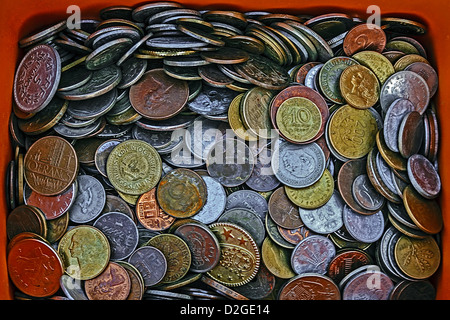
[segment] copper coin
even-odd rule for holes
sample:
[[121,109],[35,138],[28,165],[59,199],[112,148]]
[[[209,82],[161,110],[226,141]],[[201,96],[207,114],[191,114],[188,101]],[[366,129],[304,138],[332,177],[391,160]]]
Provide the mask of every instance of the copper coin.
[[307,99],[313,102],[319,109],[322,119],[321,127],[316,135],[311,139],[303,143],[310,143],[317,140],[324,134],[325,128],[329,115],[329,109],[327,104],[324,98],[316,91],[308,87],[304,86],[292,86],[283,90],[276,95],[273,99],[271,103],[270,110],[270,115],[273,126],[283,138],[290,142],[296,143],[285,138],[279,131],[276,121],[276,116],[278,109],[282,104],[285,100],[295,97],[302,97]]
[[301,84],[305,84],[304,83],[306,76],[311,69],[316,66],[320,64],[319,62],[308,62],[301,66],[295,75],[295,81]]
[[403,192],[403,202],[406,210],[410,218],[411,218],[418,228],[427,233],[432,234],[436,234],[440,232],[443,226],[443,219],[440,207],[438,203],[434,200],[430,200],[423,197],[410,185],[405,188]]
[[354,199],[353,194],[353,184],[355,179],[359,176],[366,173],[366,159],[358,159],[345,162],[341,167],[338,173],[337,182],[338,188],[341,195],[343,199],[351,209],[361,214],[365,214],[367,215],[374,214],[377,210],[369,210],[365,209]]
[[74,149],[68,141],[60,137],[54,136],[46,136],[36,141],[28,150],[24,158],[25,172],[25,177],[26,181],[32,190],[40,194],[47,196],[53,196],[61,193],[68,189],[75,180],[79,167],[78,160]]
[[374,266],[375,271],[362,271],[357,274],[348,281],[342,291],[342,300],[388,300],[390,292],[391,292],[394,286],[392,281],[385,273],[381,272],[377,266]]
[[375,51],[381,53],[384,49],[386,45],[387,38],[385,32],[378,26],[374,24],[359,24],[351,29],[347,34],[344,39],[343,46],[344,51],[347,56],[351,56],[356,53],[364,50]]
[[137,83],[130,87],[129,95],[131,103],[134,109],[145,118],[152,120],[163,120],[173,117],[182,110],[189,97],[189,89],[186,81],[173,78],[166,74],[163,69],[154,69],[145,73]]
[[47,297],[56,293],[60,288],[60,278],[64,273],[61,260],[55,250],[48,244],[41,240],[29,238],[21,240],[12,247],[8,255],[8,272],[11,279],[15,286],[24,293],[34,297]]
[[302,274],[304,275],[299,275],[291,279],[280,289],[279,296],[279,300],[340,300],[341,297],[339,289],[333,281],[329,277],[315,274]]
[[302,240],[311,235],[316,234],[305,226],[301,226],[297,228],[293,229],[287,229],[282,227],[278,225],[277,227],[278,231],[283,239],[284,239],[288,242],[294,245],[296,245]]
[[85,290],[87,297],[91,300],[126,300],[131,290],[131,280],[127,271],[120,265],[114,262],[110,262],[104,271],[97,277],[85,281]]
[[176,218],[187,218],[193,216],[202,208],[206,201],[207,197],[207,191],[205,182],[199,175],[190,169],[178,168],[167,173],[159,182],[156,195],[158,202],[162,209],[168,214]]
[[219,49],[215,51],[202,52],[201,57],[207,61],[212,63],[223,64],[236,64],[246,62],[249,58],[249,54],[245,51],[240,49],[224,47]]
[[301,220],[298,208],[286,195],[284,187],[283,186],[276,189],[272,194],[269,199],[268,204],[268,211],[270,216],[275,223],[280,226],[287,229],[295,229],[301,227],[303,224],[302,220]]
[[417,153],[422,145],[423,138],[424,134],[424,122],[421,114],[416,111],[412,111],[404,116],[400,124],[398,140],[398,148],[400,153],[404,158],[408,158],[413,155]]
[[336,283],[338,283],[346,276],[352,271],[362,266],[372,264],[372,260],[370,256],[362,250],[354,249],[349,249],[344,251],[337,254],[330,263],[328,267],[327,275]]
[[436,114],[433,110],[434,109],[429,108],[426,112],[426,117],[428,121],[429,131],[429,145],[427,158],[432,162],[433,162],[437,159],[437,155],[439,148],[439,133],[438,120]]
[[156,188],[154,188],[149,191],[141,195],[138,199],[136,206],[136,214],[139,221],[144,227],[150,230],[157,231],[162,231],[167,229],[175,222],[175,218],[163,212],[158,203],[156,199]]
[[45,108],[54,96],[58,87],[61,75],[61,62],[59,54],[54,48],[48,45],[38,45],[28,51],[18,66],[14,80],[14,98],[18,108],[23,112],[28,113],[35,113]]
[[408,176],[410,180],[412,185],[416,190],[420,194],[424,197],[428,199],[432,199],[436,198],[439,194],[441,190],[441,182],[440,177],[436,169],[433,165],[427,158],[419,154],[415,154],[408,158]]
[[438,76],[435,69],[430,65],[426,63],[422,62],[414,62],[406,67],[404,70],[407,71],[412,71],[420,75],[426,82],[429,88],[430,92],[430,98],[434,96],[437,91],[438,85]]
[[45,238],[46,238],[47,234],[47,228],[44,215],[40,210],[34,207],[27,205],[22,205],[15,208],[8,216],[6,222],[6,232],[9,240],[18,234],[24,232],[32,232]]

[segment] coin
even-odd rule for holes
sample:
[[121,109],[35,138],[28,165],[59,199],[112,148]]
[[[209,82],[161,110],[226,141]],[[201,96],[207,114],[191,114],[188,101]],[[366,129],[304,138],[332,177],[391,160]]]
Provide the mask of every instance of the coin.
[[126,300],[131,290],[131,280],[126,270],[118,264],[114,262],[110,262],[103,272],[95,278],[86,280],[84,284],[87,297],[91,300]]
[[198,174],[191,170],[183,168],[177,168],[179,169],[172,170],[161,179],[157,187],[156,198],[161,208],[168,214],[176,218],[187,218],[196,214],[204,205],[207,199],[207,190],[205,182]]
[[376,141],[378,150],[380,154],[389,166],[395,170],[401,171],[402,172],[407,170],[407,164],[406,159],[401,156],[398,152],[395,152],[389,149],[385,141],[384,135],[382,130],[379,130],[376,136]]
[[171,283],[184,277],[190,268],[192,258],[190,250],[186,242],[176,235],[170,234],[160,234],[150,239],[147,243],[147,245],[159,249],[165,257],[167,261],[167,270],[161,282],[162,283]]
[[425,280],[418,281],[412,282],[408,281],[404,281],[397,283],[390,295],[390,300],[434,300],[436,296],[436,290],[431,282]]
[[398,145],[399,130],[400,126],[402,120],[406,114],[415,110],[415,106],[409,100],[400,98],[393,101],[389,106],[385,113],[383,130],[383,134],[384,140],[388,148],[394,152],[399,152]]
[[109,179],[116,189],[124,193],[132,195],[139,195],[144,193],[155,187],[159,180],[162,172],[161,163],[161,158],[157,152],[152,146],[145,142],[138,140],[131,139],[123,142],[114,148],[108,157],[106,170]]
[[428,199],[432,199],[436,198],[439,194],[441,190],[441,182],[440,177],[434,166],[432,164],[427,158],[419,154],[414,154],[408,158],[408,164],[407,168],[408,176],[410,180],[412,185],[416,190],[420,194],[424,197]]
[[23,239],[14,245],[9,252],[7,258],[8,268],[8,272],[11,280],[16,287],[24,293],[34,297],[45,297],[52,296],[60,289],[59,280],[63,273],[63,269],[61,259],[53,248],[43,241],[36,239]]
[[60,279],[60,286],[65,295],[71,300],[88,300],[83,288],[81,286],[81,281],[78,280],[71,277],[67,275],[63,274]]
[[287,279],[292,278],[295,274],[291,267],[290,260],[290,250],[282,247],[276,244],[270,237],[266,237],[261,247],[261,254],[262,260],[269,271],[274,275],[279,278],[283,279]]
[[372,107],[377,103],[379,96],[380,88],[378,80],[375,74],[368,68],[361,65],[353,65],[346,68],[341,74],[339,82],[341,95],[348,104],[359,109],[366,109]]
[[23,48],[28,47],[32,45],[37,44],[42,41],[55,35],[63,31],[67,28],[67,25],[66,20],[64,20],[45,28],[42,29],[37,32],[30,34],[19,40],[19,47]]
[[343,49],[347,56],[351,56],[357,52],[365,50],[370,51],[374,51],[382,53],[385,48],[387,39],[386,35],[382,28],[375,24],[359,24],[351,29],[344,38]]
[[100,181],[92,176],[88,175],[79,175],[77,178],[78,190],[77,195],[72,206],[71,207],[69,213],[70,220],[75,223],[79,223],[80,224],[89,222],[95,219],[102,211],[106,202],[106,192]]
[[[48,105],[55,94],[61,77],[61,62],[59,54],[54,48],[48,45],[37,45],[27,52],[17,68],[14,80],[13,92],[15,101],[20,111],[27,113],[35,113],[41,111]],[[40,80],[45,78],[45,81]]]
[[274,91],[257,86],[247,91],[244,95],[240,104],[240,110],[241,118],[245,128],[247,128],[250,135],[266,139],[272,137],[269,109],[270,105],[270,102],[275,94]]
[[[258,247],[252,237],[242,228],[234,224],[223,222],[217,222],[209,226],[218,239],[220,245],[221,255],[219,262],[214,268],[207,272],[208,275],[217,281],[228,286],[238,286],[246,283],[250,281],[256,276],[260,263],[260,253]],[[230,265],[235,267],[229,268]]]
[[259,248],[262,243],[265,237],[265,227],[261,218],[257,214],[250,210],[243,208],[233,208],[225,211],[217,220],[217,222],[226,222],[234,224],[239,226],[246,230],[252,237],[255,241]]
[[304,225],[300,217],[298,207],[290,200],[286,194],[284,187],[278,187],[272,194],[269,199],[268,204],[268,212],[271,218],[278,225],[284,228],[289,229],[294,229]]
[[163,212],[158,203],[156,197],[156,188],[152,188],[151,190],[141,195],[137,201],[135,209],[137,217],[140,223],[146,228],[150,230],[157,231],[162,231],[167,229],[175,222],[175,218]]
[[237,300],[248,300],[250,299],[246,297],[234,290],[225,285],[222,284],[206,276],[202,276],[200,279],[202,282],[211,287],[217,292],[222,295],[228,298],[231,298]]
[[298,274],[311,273],[326,274],[329,264],[336,254],[335,248],[330,239],[320,235],[313,235],[308,237],[307,237],[298,243],[292,252],[291,259],[291,264],[294,271]]
[[230,104],[227,112],[228,120],[230,126],[234,133],[240,138],[247,141],[255,141],[258,139],[254,135],[247,131],[242,120],[240,113],[240,107],[243,96],[244,98],[244,93],[241,93],[234,98]]
[[311,273],[307,273],[305,274],[297,275],[284,284],[280,290],[278,299],[282,300],[341,300],[341,295],[339,290],[335,283],[327,276]]
[[73,278],[80,280],[86,280],[94,278],[101,274],[108,264],[110,256],[110,248],[108,240],[105,235],[96,228],[91,226],[84,225],[77,226],[69,230],[60,240],[57,251],[63,262],[64,272]]
[[24,176],[27,183],[33,191],[46,196],[53,196],[61,193],[68,189],[74,181],[78,172],[79,165],[75,151],[71,145],[63,138],[55,136],[47,136],[40,139],[33,143],[25,155],[24,162]]
[[127,272],[130,278],[131,284],[130,292],[127,298],[127,300],[142,300],[145,288],[144,280],[138,269],[129,263],[124,261],[118,261],[117,264],[118,264],[124,268]]
[[280,181],[276,177],[273,172],[271,165],[272,157],[272,153],[271,149],[266,146],[256,155],[256,161],[251,175],[245,184],[253,190],[260,192],[268,192],[273,190],[280,185]]
[[438,86],[438,76],[435,69],[430,65],[428,63],[422,62],[414,62],[406,66],[404,70],[406,71],[410,71],[415,72],[421,76],[426,82],[429,88],[430,94],[430,98],[431,98],[436,94]]
[[256,192],[252,190],[237,190],[228,195],[226,201],[226,205],[225,209],[228,210],[235,208],[245,208],[253,212],[259,217],[263,222],[268,211],[268,204],[266,200],[263,196]]
[[[342,296],[342,300],[357,300],[361,299],[370,300],[388,300],[390,294],[393,289],[394,285],[392,281],[385,273],[381,272],[377,266],[372,266],[374,270],[361,271],[348,281],[343,289]],[[373,285],[376,280],[377,286]]]
[[375,213],[370,215],[366,215],[360,214],[354,211],[348,206],[344,206],[343,213],[343,219],[346,229],[354,239],[361,242],[368,243],[372,243],[380,239],[383,233],[385,224],[383,215],[381,211]]
[[160,283],[167,271],[167,261],[161,250],[158,249],[152,246],[141,246],[132,253],[128,260],[129,263],[136,267],[136,268],[142,276],[146,287],[150,287]]
[[227,88],[219,88],[211,86],[205,85],[202,89],[198,95],[193,99],[185,105],[192,111],[197,113],[201,115],[217,115],[227,113],[229,106],[232,101],[239,93],[236,92]]
[[365,252],[361,250],[353,249],[347,249],[343,251],[336,254],[336,255],[330,263],[328,268],[327,275],[336,283],[338,283],[346,276],[352,271],[362,266],[372,264],[372,258]]
[[400,153],[404,158],[408,158],[413,155],[419,152],[422,145],[424,133],[424,122],[422,116],[417,111],[412,111],[404,116],[400,124],[398,142],[398,148]]
[[203,52],[200,54],[202,58],[211,63],[220,64],[237,64],[246,62],[249,58],[249,53],[243,50],[234,48],[224,47],[214,51]]
[[369,177],[365,174],[361,174],[354,179],[352,186],[352,193],[355,200],[361,207],[367,210],[374,211],[379,210],[383,207],[385,203],[385,199],[373,186],[370,181]]

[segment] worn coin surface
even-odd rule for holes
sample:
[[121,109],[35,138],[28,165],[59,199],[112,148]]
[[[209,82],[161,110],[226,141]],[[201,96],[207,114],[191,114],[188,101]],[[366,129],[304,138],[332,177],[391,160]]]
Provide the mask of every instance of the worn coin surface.
[[70,220],[75,223],[79,223],[80,224],[89,222],[95,219],[103,211],[106,201],[106,193],[104,188],[100,181],[94,177],[89,175],[79,175],[77,178],[78,190],[77,195],[72,206],[71,207],[69,213]]
[[323,275],[326,274],[329,264],[336,254],[336,250],[333,243],[327,237],[320,235],[314,235],[307,237],[298,243],[292,252],[291,257],[291,264],[293,269],[297,274],[310,273],[315,273]]
[[262,260],[269,271],[275,276],[282,279],[289,279],[295,276],[295,272],[293,271],[291,266],[290,259],[291,250],[280,246],[275,243],[270,237],[266,237],[261,247],[261,254]]
[[376,213],[369,215],[364,215],[356,212],[352,210],[349,206],[345,205],[343,212],[343,219],[346,229],[354,239],[361,242],[368,243],[372,243],[380,239],[383,233],[385,224],[383,214],[380,210]]
[[344,39],[343,46],[344,51],[347,56],[351,56],[357,52],[365,50],[378,52],[382,53],[386,45],[387,38],[385,33],[382,28],[375,24],[359,24],[351,29],[347,34]]
[[146,246],[144,245],[135,250],[129,258],[128,262],[137,268],[139,272],[143,277],[145,286],[148,287],[153,286],[160,283],[166,273],[167,269],[167,261],[165,257],[162,252],[158,249],[152,246]]
[[[342,298],[344,300],[388,300],[390,294],[394,287],[392,280],[384,273],[379,270],[378,266],[374,266],[374,271],[367,270],[361,272],[357,274],[347,282],[344,288],[343,287]],[[377,288],[373,285],[367,285],[373,283],[373,279],[375,276],[377,279]]]
[[365,251],[357,249],[347,249],[343,251],[336,254],[335,258],[330,262],[327,274],[335,283],[340,283],[340,281],[352,271],[362,266],[372,264],[372,258]]
[[398,148],[400,153],[404,158],[408,158],[417,153],[418,153],[422,145],[424,134],[424,123],[422,115],[421,116],[419,112],[413,111],[404,116],[400,124],[398,140]]
[[343,98],[348,104],[356,108],[363,109],[369,108],[375,105],[379,98],[380,87],[378,79],[374,73],[367,67],[360,65],[352,65],[342,71],[339,82],[340,91]]
[[312,273],[305,273],[294,277],[284,284],[279,293],[279,299],[282,300],[341,300],[341,295],[339,289],[335,283],[328,277],[323,275]]
[[395,152],[399,152],[398,145],[398,141],[399,131],[400,125],[404,116],[410,112],[414,111],[416,109],[415,105],[406,99],[399,98],[393,101],[385,111],[385,114],[383,124],[383,128],[384,140],[389,149]]
[[126,270],[118,264],[114,262],[110,262],[103,272],[97,277],[85,281],[84,286],[87,297],[91,300],[126,300],[131,290],[131,280]]
[[441,190],[441,182],[440,177],[436,169],[430,161],[425,157],[419,154],[415,154],[410,156],[408,160],[408,165],[407,169],[408,175],[413,187],[424,197],[428,199],[432,199],[436,198],[439,194]]
[[150,230],[157,231],[162,231],[168,229],[175,221],[177,219],[165,213],[160,207],[157,201],[156,196],[156,188],[152,188],[151,190],[143,194],[138,198],[135,209],[137,218],[142,225],[146,228]]
[[365,174],[361,174],[354,179],[352,186],[352,193],[355,200],[361,207],[367,210],[374,211],[381,209],[386,202],[384,197],[380,194],[376,190],[371,183],[369,177]]
[[225,190],[221,183],[215,179],[207,175],[202,177],[206,185],[207,191],[207,198],[205,203],[201,209],[191,218],[205,224],[209,224],[214,222],[224,211],[226,206],[227,198]]
[[294,229],[304,225],[300,217],[298,208],[288,197],[283,186],[281,186],[274,191],[271,195],[268,202],[268,212],[272,220],[278,225],[284,228],[289,229]]

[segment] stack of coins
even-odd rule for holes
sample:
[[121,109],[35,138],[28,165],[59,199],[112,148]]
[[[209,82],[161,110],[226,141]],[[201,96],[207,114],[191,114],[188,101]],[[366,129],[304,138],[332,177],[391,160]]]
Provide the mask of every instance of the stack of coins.
[[151,2],[134,7],[116,6],[100,10],[98,20],[81,20],[80,29],[69,29],[64,20],[18,41],[24,53],[14,77],[14,99],[9,125],[15,156],[7,168],[6,197],[10,212],[7,219],[8,270],[19,299],[40,298],[81,300],[202,299],[279,299],[284,300],[307,299],[434,299],[435,290],[429,279],[440,265],[439,233],[444,225],[438,201],[441,185],[438,170],[439,131],[437,112],[432,99],[438,90],[437,75],[420,40],[427,27],[413,20],[382,17],[380,27],[344,13],[331,13],[315,16],[263,11],[195,10],[174,2]]

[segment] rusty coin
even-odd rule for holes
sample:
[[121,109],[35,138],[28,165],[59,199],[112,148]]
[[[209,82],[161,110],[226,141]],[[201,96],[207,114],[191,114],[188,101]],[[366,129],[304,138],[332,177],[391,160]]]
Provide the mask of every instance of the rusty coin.
[[114,262],[110,262],[104,271],[98,276],[92,279],[86,280],[84,284],[87,297],[91,300],[126,300],[131,290],[131,280],[129,275],[125,268]]
[[149,191],[141,195],[138,199],[136,205],[136,214],[139,221],[144,227],[150,230],[155,231],[162,231],[167,229],[175,222],[175,218],[163,212],[158,203],[156,199],[156,188],[154,188]]

